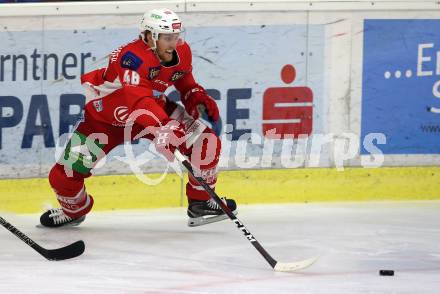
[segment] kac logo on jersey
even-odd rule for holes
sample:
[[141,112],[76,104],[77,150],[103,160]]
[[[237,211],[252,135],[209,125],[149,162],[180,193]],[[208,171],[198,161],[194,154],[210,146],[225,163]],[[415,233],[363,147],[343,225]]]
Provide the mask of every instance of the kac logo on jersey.
[[158,76],[160,72],[160,68],[162,67],[158,66],[156,67],[151,67],[149,68],[148,79],[151,80],[152,80]]
[[129,111],[127,106],[118,106],[114,111],[114,117],[117,122],[121,123],[125,123],[127,120],[129,116]]
[[177,72],[173,72],[175,73],[171,76],[170,81],[173,82],[174,82],[181,78],[185,73],[186,72],[178,71]]

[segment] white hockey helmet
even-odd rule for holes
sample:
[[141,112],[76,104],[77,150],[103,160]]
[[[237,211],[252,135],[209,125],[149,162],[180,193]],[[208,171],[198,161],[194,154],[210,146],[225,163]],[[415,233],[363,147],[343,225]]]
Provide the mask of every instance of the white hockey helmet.
[[153,9],[146,12],[143,16],[140,23],[140,27],[141,33],[147,30],[151,32],[153,40],[156,42],[159,38],[159,34],[171,34],[184,32],[181,21],[178,15],[172,11],[163,7],[162,9]]

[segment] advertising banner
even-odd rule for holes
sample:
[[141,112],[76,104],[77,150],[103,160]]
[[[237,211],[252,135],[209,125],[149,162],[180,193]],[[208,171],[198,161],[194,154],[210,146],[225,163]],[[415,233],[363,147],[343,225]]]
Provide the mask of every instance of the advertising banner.
[[[361,128],[362,138],[371,133],[383,133],[386,137],[386,144],[380,146],[384,154],[440,154],[440,33],[440,19],[392,19],[367,19],[364,24],[363,72],[362,93],[362,124]],[[362,147],[361,154],[367,154],[366,150]]]
[[[241,147],[248,156],[261,157],[264,139],[273,136],[281,139],[302,134],[308,136],[323,129],[324,45],[324,27],[320,25],[305,25],[293,25],[188,27],[185,38],[190,45],[193,53],[193,72],[197,80],[218,102],[222,118],[222,140],[231,142],[232,152],[225,152],[227,159],[224,168],[234,167],[234,163],[227,163]],[[31,176],[44,176],[50,166],[55,162],[61,151],[66,138],[82,115],[81,110],[85,102],[84,91],[79,81],[81,74],[107,64],[108,55],[121,45],[138,37],[137,28],[122,28],[74,29],[70,30],[10,31],[0,33],[2,44],[0,48],[0,166],[0,177]],[[124,148],[120,146],[112,151],[110,158],[97,169],[99,173],[117,173],[130,171],[124,161]],[[162,158],[152,157],[143,168],[147,172],[159,171],[166,164]],[[140,142],[133,147],[139,152],[149,149],[148,142]],[[322,42],[307,44],[307,32]],[[306,50],[313,51],[313,59],[307,64]],[[239,140],[251,140],[254,144],[236,145]],[[177,94],[171,89],[166,93],[177,100]],[[254,167],[258,168],[261,162],[258,158]]]

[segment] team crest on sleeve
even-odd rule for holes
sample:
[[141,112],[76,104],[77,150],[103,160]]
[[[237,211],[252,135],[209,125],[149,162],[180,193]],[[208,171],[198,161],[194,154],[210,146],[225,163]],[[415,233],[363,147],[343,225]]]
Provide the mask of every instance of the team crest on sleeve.
[[102,99],[98,99],[100,100],[95,100],[93,101],[93,105],[96,111],[98,112],[102,112],[103,108]]
[[121,67],[136,71],[142,64],[143,63],[141,59],[133,53],[129,51],[122,56],[121,61]]
[[175,72],[174,72],[170,79],[171,82],[174,82],[181,78],[181,77],[186,73],[181,71],[177,71]]
[[148,73],[148,80],[152,80],[158,76],[160,72],[160,68],[162,67],[158,66],[156,67],[150,67]]

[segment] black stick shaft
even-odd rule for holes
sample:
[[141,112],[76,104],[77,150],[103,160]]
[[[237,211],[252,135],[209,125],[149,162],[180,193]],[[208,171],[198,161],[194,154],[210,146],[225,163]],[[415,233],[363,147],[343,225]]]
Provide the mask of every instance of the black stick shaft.
[[236,225],[238,229],[242,231],[244,235],[271,266],[273,269],[277,263],[277,261],[271,257],[271,256],[262,246],[256,239],[253,235],[237,217],[233,213],[229,208],[220,198],[211,187],[207,184],[203,178],[195,175],[193,168],[190,162],[186,158],[181,155],[179,151],[176,151],[175,154],[178,159],[185,167],[188,171],[206,191],[210,196],[221,208],[224,212]]
[[85,249],[85,245],[83,241],[78,241],[71,244],[67,246],[56,249],[47,249],[43,248],[11,224],[1,217],[0,218],[0,224],[17,237],[36,251],[41,255],[48,260],[56,261],[57,260],[64,260],[77,257],[83,253]]
[[5,218],[0,217],[0,224],[25,243],[29,246],[35,250],[40,253],[43,248],[41,247],[30,238],[23,233],[11,224],[4,219]]

